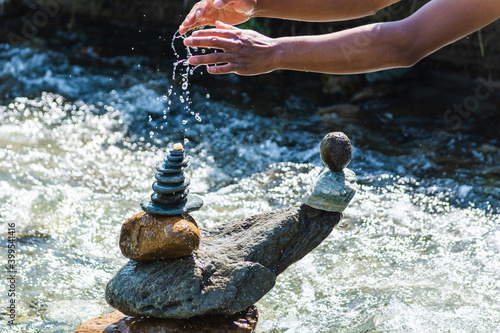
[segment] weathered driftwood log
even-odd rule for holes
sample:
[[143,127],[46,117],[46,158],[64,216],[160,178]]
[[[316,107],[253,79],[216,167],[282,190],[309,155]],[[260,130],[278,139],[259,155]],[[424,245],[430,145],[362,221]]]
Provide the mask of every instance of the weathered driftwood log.
[[256,302],[274,287],[276,277],[292,264],[302,258],[321,243],[341,219],[342,213],[322,211],[305,205],[292,207],[236,221],[227,222],[213,229],[205,230],[199,250],[189,257],[153,262],[143,262],[129,261],[108,284],[106,290],[106,299],[109,304],[127,315],[147,315],[160,318],[186,318],[207,314],[230,314],[243,310]]

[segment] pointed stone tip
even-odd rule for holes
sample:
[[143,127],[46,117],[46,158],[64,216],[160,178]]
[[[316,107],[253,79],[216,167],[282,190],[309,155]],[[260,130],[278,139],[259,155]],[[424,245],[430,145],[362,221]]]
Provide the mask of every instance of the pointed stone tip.
[[182,143],[175,143],[173,146],[173,150],[174,150],[178,151],[183,150],[183,146]]

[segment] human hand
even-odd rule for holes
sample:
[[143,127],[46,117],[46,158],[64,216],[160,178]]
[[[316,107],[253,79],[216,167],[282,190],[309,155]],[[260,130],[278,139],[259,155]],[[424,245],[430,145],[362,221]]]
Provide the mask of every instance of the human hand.
[[246,21],[251,17],[252,13],[255,8],[257,0],[202,0],[195,4],[179,28],[179,33],[184,34],[188,31],[200,27],[210,25],[214,26],[216,21],[222,21],[228,24],[234,25],[242,23]]
[[216,20],[216,29],[200,30],[193,32],[192,36],[184,40],[185,45],[191,47],[213,48],[225,51],[207,54],[192,56],[188,59],[189,64],[196,65],[224,64],[219,66],[209,66],[207,69],[210,74],[222,74],[235,73],[241,75],[254,75],[266,73],[277,69],[276,63],[279,45],[277,40],[267,37],[252,30],[243,30],[221,22]]

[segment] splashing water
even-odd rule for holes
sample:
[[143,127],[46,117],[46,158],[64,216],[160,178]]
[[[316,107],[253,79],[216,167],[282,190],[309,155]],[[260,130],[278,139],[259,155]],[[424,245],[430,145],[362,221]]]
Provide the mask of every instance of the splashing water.
[[[181,90],[178,99],[182,105],[184,105],[183,109],[185,113],[193,115],[197,122],[201,122],[202,119],[199,113],[192,111],[190,107],[192,103],[191,97],[191,93],[189,90],[189,76],[194,74],[194,72],[200,65],[192,67],[188,62],[189,57],[193,55],[192,50],[196,51],[199,49],[185,46],[186,54],[186,58],[182,58],[175,46],[175,41],[178,39],[183,39],[186,37],[180,34],[178,30],[173,35],[171,41],[171,48],[175,57],[177,60],[173,62],[172,79],[175,82],[177,74],[181,77]],[[163,111],[163,119],[165,120],[164,124],[160,125],[155,128],[157,130],[150,133],[150,139],[152,139],[156,136],[158,136],[158,129],[162,130],[168,125],[167,120],[167,115],[171,108],[172,102],[172,98],[177,95],[174,85],[172,84],[167,91],[166,95],[163,96],[163,100],[168,100],[167,105],[168,103],[167,109]],[[182,121],[182,125],[187,125],[189,121],[186,119]],[[186,132],[190,129],[186,127],[182,130]],[[186,144],[190,140],[185,139],[184,138]]]

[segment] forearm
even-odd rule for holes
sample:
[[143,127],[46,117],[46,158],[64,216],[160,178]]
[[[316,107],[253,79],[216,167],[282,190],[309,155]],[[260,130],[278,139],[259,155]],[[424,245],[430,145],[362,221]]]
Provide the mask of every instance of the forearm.
[[348,74],[369,72],[410,65],[407,61],[408,57],[405,53],[407,37],[398,35],[392,26],[396,23],[377,23],[326,35],[312,36],[284,37],[276,39],[276,43],[272,66],[276,69],[283,69],[336,74]]
[[301,0],[257,0],[256,7],[252,15],[254,17],[265,17],[287,19],[293,20],[315,22],[338,21],[352,19],[371,15],[383,8],[400,1],[401,0],[313,0],[309,1]]

